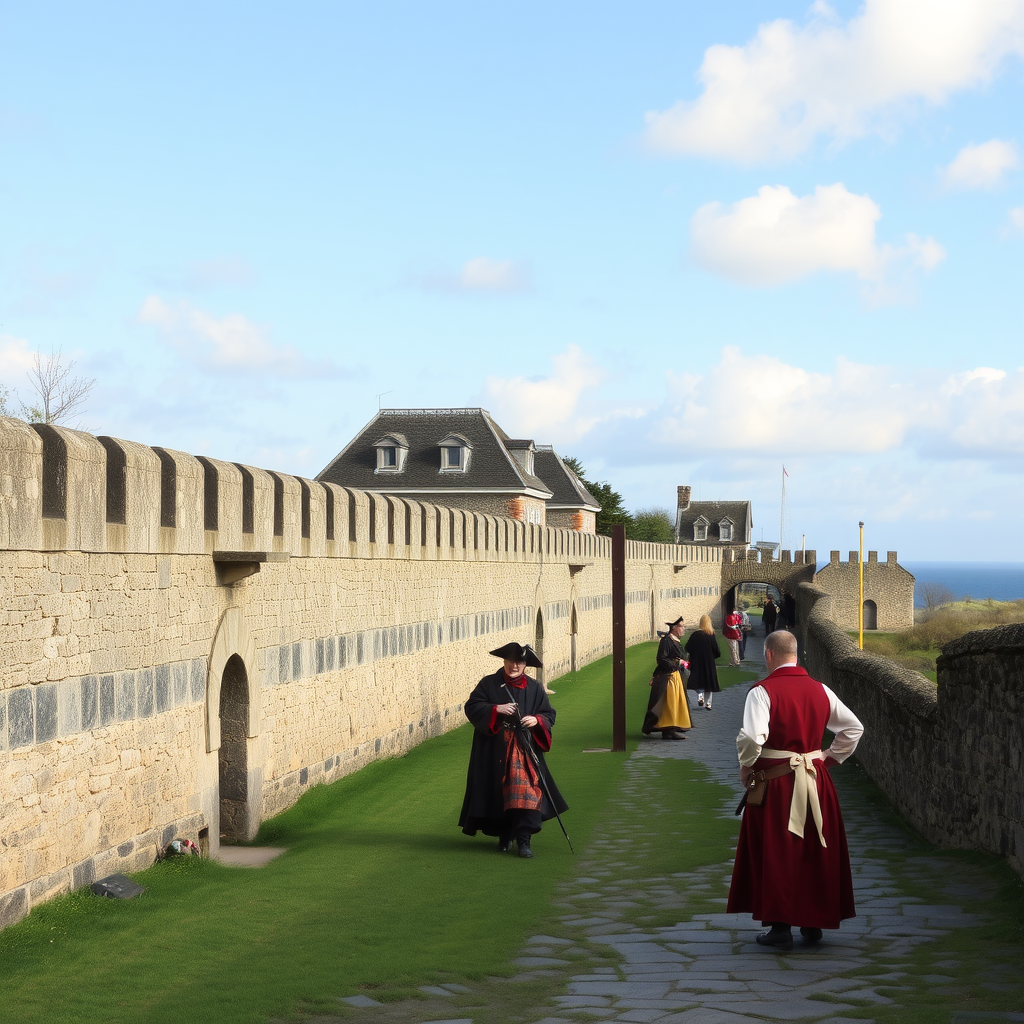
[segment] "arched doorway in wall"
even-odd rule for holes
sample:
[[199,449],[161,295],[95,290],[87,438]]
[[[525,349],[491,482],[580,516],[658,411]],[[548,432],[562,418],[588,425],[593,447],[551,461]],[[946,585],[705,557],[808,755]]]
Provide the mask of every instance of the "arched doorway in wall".
[[218,754],[220,830],[222,840],[230,843],[249,839],[249,819],[247,738],[249,721],[249,688],[245,665],[238,655],[234,654],[227,661],[221,678],[219,716],[220,722],[220,745]]
[[782,595],[778,587],[773,584],[767,584],[756,581],[743,581],[732,586],[722,598],[723,613],[727,614],[735,608],[746,611],[751,621],[752,631],[751,636],[762,636],[766,635],[763,613],[766,600],[770,595],[776,608],[776,616],[782,601]]
[[863,604],[863,628],[866,630],[878,630],[877,619],[877,604],[872,600],[865,600]]
[[[535,632],[533,648],[539,660],[544,662],[544,624],[542,611],[538,607],[535,623]],[[546,678],[546,669],[542,667],[537,670],[537,680],[547,691]]]
[[576,605],[573,603],[571,608],[570,625],[570,671],[574,674],[578,668],[577,637],[578,633],[578,621]]

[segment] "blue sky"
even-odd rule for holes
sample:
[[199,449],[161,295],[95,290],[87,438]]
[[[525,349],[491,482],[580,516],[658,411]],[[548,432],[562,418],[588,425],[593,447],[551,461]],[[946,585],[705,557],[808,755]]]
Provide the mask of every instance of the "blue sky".
[[4,54],[0,76],[0,382],[24,396],[32,352],[60,349],[97,382],[80,426],[101,433],[306,475],[317,473],[382,404],[401,407],[486,406],[508,432],[580,457],[592,477],[612,481],[632,508],[674,505],[676,484],[689,482],[703,498],[752,498],[756,536],[778,541],[781,466],[788,468],[786,546],[853,549],[863,519],[869,548],[897,548],[902,558],[1024,559],[1024,347],[1022,343],[1024,3],[1019,0],[890,0],[868,3],[421,3],[17,4],[3,0]]

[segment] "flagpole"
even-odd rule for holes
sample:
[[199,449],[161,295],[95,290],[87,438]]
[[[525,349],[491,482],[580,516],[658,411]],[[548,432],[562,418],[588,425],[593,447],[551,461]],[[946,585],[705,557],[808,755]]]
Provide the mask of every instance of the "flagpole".
[[779,559],[781,560],[782,556],[785,500],[785,486],[786,472],[783,464],[782,471],[782,482],[780,506],[780,526]]
[[859,524],[859,534],[860,538],[859,547],[859,612],[858,616],[859,624],[859,648],[863,651],[864,605],[864,592],[863,547],[863,535],[864,523],[862,520]]

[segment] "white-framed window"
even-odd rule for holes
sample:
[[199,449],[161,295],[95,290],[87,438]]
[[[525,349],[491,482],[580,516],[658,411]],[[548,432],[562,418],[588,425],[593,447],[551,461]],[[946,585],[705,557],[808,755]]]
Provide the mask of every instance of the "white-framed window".
[[440,472],[445,473],[463,473],[467,471],[471,450],[471,446],[467,439],[459,434],[450,434],[440,442]]
[[707,541],[708,521],[702,518],[700,518],[694,524],[694,539],[697,541]]
[[376,442],[375,446],[376,452],[376,473],[401,473],[404,469],[405,462],[408,452],[408,446],[404,443],[402,438],[386,435]]
[[727,519],[723,519],[719,524],[719,530],[720,540],[723,542],[731,542],[733,539],[733,524],[731,520]]

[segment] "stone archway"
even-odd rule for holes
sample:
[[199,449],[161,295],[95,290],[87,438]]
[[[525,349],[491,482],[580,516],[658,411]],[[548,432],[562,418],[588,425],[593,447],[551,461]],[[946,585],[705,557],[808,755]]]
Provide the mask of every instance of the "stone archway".
[[577,648],[578,628],[578,620],[576,604],[573,602],[571,607],[570,626],[570,672],[576,673],[578,666],[578,652]]
[[877,603],[872,600],[868,599],[863,602],[863,630],[877,630],[878,626]]
[[246,668],[240,657],[235,653],[228,660],[222,676],[219,703],[219,717],[221,732],[221,741],[218,753],[218,781],[219,787],[220,837],[228,842],[244,841],[249,838],[250,811],[247,731],[248,727],[249,695]]
[[[539,660],[544,662],[544,623],[542,610],[538,607],[535,622],[535,630],[533,648]],[[546,678],[546,669],[542,667],[537,670],[537,680],[547,691]]]
[[206,716],[207,752],[217,752],[218,770],[218,792],[211,811],[219,816],[217,833],[230,842],[254,838],[261,819],[262,801],[262,766],[253,763],[253,743],[260,733],[260,695],[253,677],[256,661],[256,649],[242,610],[234,607],[225,611],[215,636],[207,673]]

